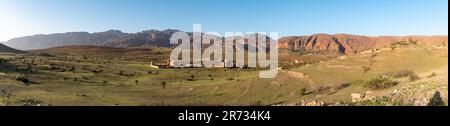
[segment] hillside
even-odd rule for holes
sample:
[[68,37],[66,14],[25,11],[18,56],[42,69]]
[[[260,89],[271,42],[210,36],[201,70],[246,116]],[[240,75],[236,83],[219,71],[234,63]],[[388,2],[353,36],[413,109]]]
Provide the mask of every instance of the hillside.
[[110,59],[128,61],[139,61],[160,63],[167,63],[164,59],[168,59],[170,51],[168,48],[148,47],[123,48],[109,47],[102,46],[80,45],[73,45],[69,46],[65,46],[31,51],[31,53],[40,54],[44,53],[48,54],[65,55],[69,55],[80,56],[88,58],[103,59]]
[[418,42],[419,44],[430,45],[448,44],[448,36],[386,36],[374,37],[354,35],[344,34],[329,35],[327,34],[316,34],[309,36],[298,36],[286,37],[279,39],[280,48],[285,48],[297,50],[301,50],[309,52],[313,52],[333,54],[353,54],[364,51],[376,48],[386,47],[390,47],[392,43],[397,42]]
[[7,46],[1,43],[0,44],[0,52],[15,53],[22,53],[25,51],[18,50]]
[[117,30],[111,30],[104,32],[91,33],[85,32],[75,32],[61,33],[45,35],[37,35],[18,38],[12,39],[4,43],[10,47],[17,48],[23,50],[42,49],[56,47],[72,45],[95,45],[100,46],[123,47],[137,47],[147,45],[152,45],[157,46],[166,47],[170,46],[169,41],[169,36],[174,33],[178,30],[167,30],[163,31],[153,30],[149,30],[131,34],[122,32]]

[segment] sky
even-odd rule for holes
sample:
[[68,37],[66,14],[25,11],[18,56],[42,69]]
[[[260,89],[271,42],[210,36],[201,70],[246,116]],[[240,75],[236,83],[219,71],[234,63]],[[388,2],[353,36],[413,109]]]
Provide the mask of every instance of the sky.
[[6,41],[12,38],[31,35],[82,31],[93,32],[99,32],[113,29],[131,33],[152,29],[160,30],[169,29],[177,29],[185,31],[192,31],[192,24],[201,24],[203,32],[214,31],[223,34],[227,32],[278,32],[280,36],[297,35],[308,35],[318,33],[336,34],[342,33],[375,36],[386,35],[448,35],[448,0],[0,0],[0,41]]

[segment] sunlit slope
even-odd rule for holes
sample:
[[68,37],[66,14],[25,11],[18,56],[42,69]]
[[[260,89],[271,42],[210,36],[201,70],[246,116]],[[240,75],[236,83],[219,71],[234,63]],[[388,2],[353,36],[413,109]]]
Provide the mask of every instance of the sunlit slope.
[[[348,103],[352,100],[351,93],[358,93],[363,94],[370,90],[376,96],[390,95],[394,90],[421,82],[426,83],[430,74],[436,71],[437,77],[446,75],[437,71],[448,66],[448,46],[442,46],[429,47],[427,46],[415,45],[396,48],[382,48],[356,54],[344,56],[290,69],[279,70],[278,77],[271,79],[262,79],[258,77],[259,69],[227,69],[219,68],[209,69],[195,68],[173,69],[156,69],[150,66],[150,61],[126,61],[116,58],[103,55],[90,55],[86,57],[82,55],[51,54],[27,54],[23,55],[11,54],[2,54],[0,58],[4,59],[1,64],[6,67],[0,70],[0,87],[8,90],[13,94],[6,105],[19,105],[35,103],[42,105],[267,105],[290,104],[300,105],[314,100],[328,104],[333,104],[337,102]],[[368,81],[381,75],[392,73],[405,69],[410,70],[419,75],[420,79],[416,81],[412,81],[407,78],[394,78],[400,83],[395,86],[377,90],[370,89],[365,86]],[[158,54],[152,51],[162,51],[158,49],[150,50],[149,54]],[[25,83],[24,78],[34,83]]]

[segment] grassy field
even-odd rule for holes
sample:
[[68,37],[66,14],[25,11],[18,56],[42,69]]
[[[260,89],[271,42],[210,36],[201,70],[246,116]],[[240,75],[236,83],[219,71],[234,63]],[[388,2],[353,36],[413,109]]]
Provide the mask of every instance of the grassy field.
[[[124,55],[101,55],[97,53],[80,53],[74,54],[39,52],[23,54],[0,53],[0,88],[6,92],[2,94],[3,100],[0,100],[0,104],[7,105],[50,105],[54,106],[65,105],[133,105],[142,106],[165,105],[273,105],[318,100],[328,103],[351,101],[350,93],[362,93],[371,90],[365,86],[366,82],[381,75],[407,69],[416,73],[422,78],[432,71],[448,66],[448,47],[428,47],[417,45],[398,48],[393,50],[389,48],[372,50],[354,55],[341,56],[337,58],[309,55],[295,55],[280,57],[280,64],[287,64],[286,69],[280,70],[277,77],[272,79],[262,79],[258,78],[259,70],[253,69],[193,68],[171,69],[158,69],[150,67],[150,61],[163,63],[159,55],[165,55],[168,51],[164,49],[150,49],[145,52],[135,52]],[[398,77],[399,85],[386,89],[373,91],[378,95],[383,95],[410,83],[408,79]],[[293,59],[303,59],[306,63],[298,65],[292,65]],[[151,56],[153,57],[142,61],[144,56]],[[126,57],[133,54],[133,58]],[[6,94],[10,94],[7,99]]]

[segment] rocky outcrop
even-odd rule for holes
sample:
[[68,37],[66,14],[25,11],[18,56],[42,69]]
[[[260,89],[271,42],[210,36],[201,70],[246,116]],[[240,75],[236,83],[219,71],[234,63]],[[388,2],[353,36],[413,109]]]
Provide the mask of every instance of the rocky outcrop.
[[4,43],[11,47],[23,50],[40,49],[55,47],[61,46],[74,45],[102,45],[107,42],[120,38],[127,35],[127,34],[120,31],[114,30],[110,30],[105,32],[92,33],[84,32],[75,32],[61,33],[45,35],[37,35],[18,38],[12,39]]
[[356,54],[356,53],[376,48],[384,47],[388,47],[393,43],[399,41],[410,41],[408,40],[416,41],[422,44],[429,45],[433,45],[445,43],[448,43],[448,36],[382,36],[376,37],[342,34],[331,35],[325,34],[317,34],[309,36],[296,36],[286,37],[279,39],[279,47],[284,48],[304,51],[324,54]]

